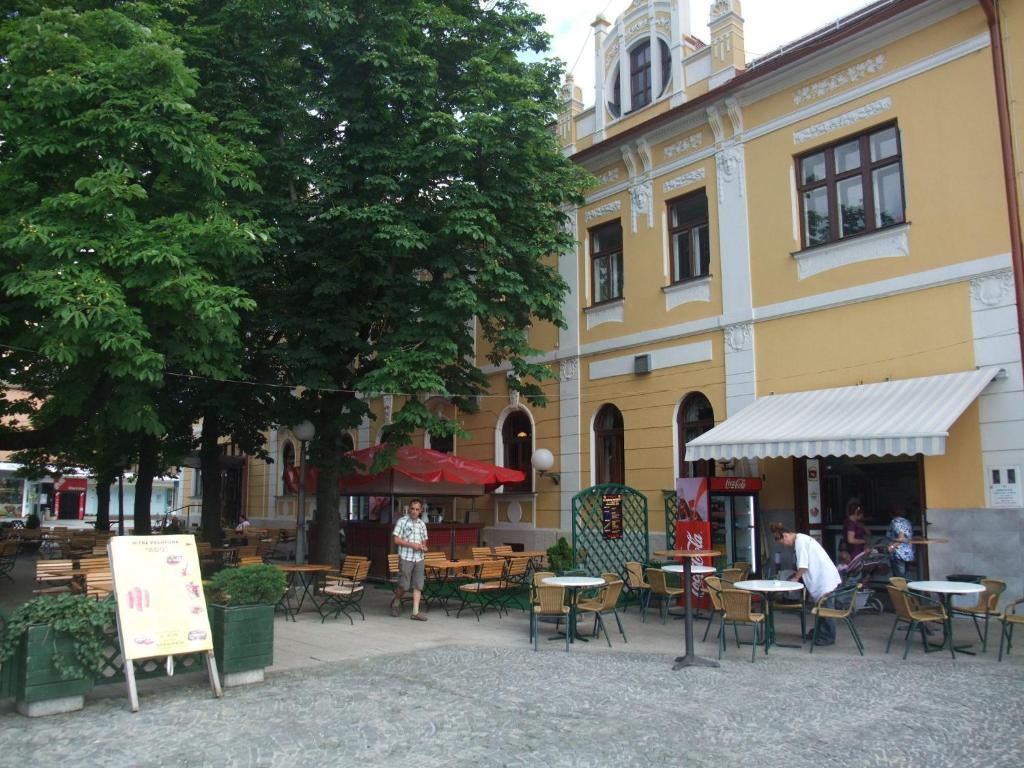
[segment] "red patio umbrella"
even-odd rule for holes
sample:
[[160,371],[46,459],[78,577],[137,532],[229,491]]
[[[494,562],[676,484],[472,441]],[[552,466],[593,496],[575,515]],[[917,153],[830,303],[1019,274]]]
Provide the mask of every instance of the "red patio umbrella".
[[406,445],[397,449],[395,465],[371,475],[369,470],[378,454],[386,446],[375,446],[347,453],[349,457],[354,459],[363,467],[341,477],[339,483],[342,492],[374,495],[391,494],[405,495],[419,493],[437,495],[454,495],[473,496],[491,492],[503,484],[523,481],[526,476],[522,471],[506,468],[429,449]]

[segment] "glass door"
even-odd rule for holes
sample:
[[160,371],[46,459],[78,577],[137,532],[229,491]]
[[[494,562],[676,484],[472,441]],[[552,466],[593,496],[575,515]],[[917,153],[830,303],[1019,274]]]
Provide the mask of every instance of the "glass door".
[[729,528],[732,562],[743,561],[751,563],[751,572],[756,573],[759,569],[757,557],[754,496],[749,494],[728,496],[730,504],[731,518]]

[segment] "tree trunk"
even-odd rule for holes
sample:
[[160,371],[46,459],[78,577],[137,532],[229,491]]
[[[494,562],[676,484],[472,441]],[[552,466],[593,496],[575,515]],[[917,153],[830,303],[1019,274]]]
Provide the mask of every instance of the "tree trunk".
[[223,535],[222,514],[222,488],[220,468],[220,413],[215,407],[204,408],[200,452],[202,503],[201,524],[203,539],[218,547],[222,542]]
[[339,475],[338,459],[342,452],[341,432],[336,424],[318,425],[318,431],[323,459],[320,463],[316,497],[317,501],[314,522],[315,544],[311,552],[310,562],[327,564],[337,568],[340,563],[340,526],[338,510],[340,495],[338,485]]
[[100,531],[110,531],[110,513],[111,487],[116,478],[116,474],[108,471],[97,472],[96,481],[97,511],[96,513],[95,530]]
[[152,533],[151,514],[151,504],[153,484],[153,480],[158,470],[158,442],[156,436],[146,435],[141,438],[139,445],[139,459],[135,487],[135,494],[133,514],[134,518],[133,527],[136,535],[148,535]]

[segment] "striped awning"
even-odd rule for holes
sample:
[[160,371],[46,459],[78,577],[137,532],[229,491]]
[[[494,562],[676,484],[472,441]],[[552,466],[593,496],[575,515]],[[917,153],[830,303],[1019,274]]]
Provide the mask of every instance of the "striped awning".
[[761,397],[729,419],[686,444],[686,460],[787,457],[915,455],[942,455],[949,428],[1002,369],[994,367],[974,371]]

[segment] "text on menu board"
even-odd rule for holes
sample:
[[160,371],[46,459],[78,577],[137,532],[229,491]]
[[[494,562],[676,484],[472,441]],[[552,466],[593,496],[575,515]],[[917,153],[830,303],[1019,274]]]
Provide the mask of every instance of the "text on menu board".
[[603,539],[622,539],[622,493],[620,493],[602,495],[602,505]]
[[124,536],[112,538],[109,544],[123,656],[129,660],[193,653],[212,649],[212,640],[202,583],[198,553],[193,535],[175,536]]

